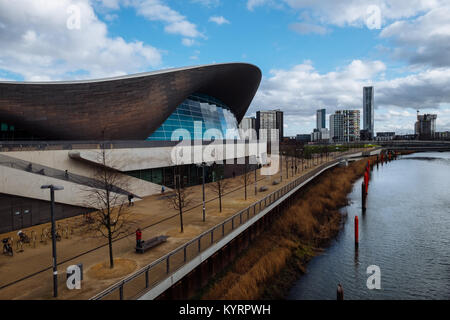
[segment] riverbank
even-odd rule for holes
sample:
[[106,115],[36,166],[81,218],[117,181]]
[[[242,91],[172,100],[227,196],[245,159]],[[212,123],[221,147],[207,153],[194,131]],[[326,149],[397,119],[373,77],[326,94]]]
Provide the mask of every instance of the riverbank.
[[[450,186],[450,152],[422,152],[407,155],[404,153],[394,161],[373,167],[366,204],[366,211],[362,214],[361,205],[361,178],[357,180],[348,196],[349,204],[340,210],[348,215],[347,221],[336,239],[332,240],[324,253],[311,260],[308,265],[308,272],[293,283],[285,299],[292,300],[336,300],[336,284],[341,283],[344,288],[346,300],[450,300],[450,279],[449,275],[450,249],[450,210],[449,194]],[[374,265],[379,267],[381,275],[381,289],[371,290],[367,287],[368,267]],[[359,219],[359,245],[356,251],[354,244],[354,220],[357,215]]]
[[270,227],[257,237],[246,251],[242,254],[226,269],[220,274],[211,280],[207,287],[195,296],[196,299],[237,299],[241,300],[268,299],[280,299],[284,298],[291,285],[300,275],[306,271],[306,265],[310,259],[320,253],[339,232],[345,217],[338,210],[347,204],[347,195],[352,189],[352,184],[363,174],[368,159],[364,159],[353,163],[344,168],[335,168],[325,173],[313,183],[306,187],[298,197],[298,201],[294,204]]

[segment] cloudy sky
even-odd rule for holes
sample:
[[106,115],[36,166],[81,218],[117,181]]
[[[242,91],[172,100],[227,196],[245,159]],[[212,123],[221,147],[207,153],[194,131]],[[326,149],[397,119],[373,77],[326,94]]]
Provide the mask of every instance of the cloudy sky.
[[442,0],[251,0],[0,0],[0,80],[35,81],[100,78],[175,67],[223,62],[249,62],[261,68],[263,75],[261,86],[247,114],[252,116],[256,110],[280,108],[285,111],[285,134],[309,133],[315,125],[315,109],[327,108],[327,115],[339,109],[362,109],[362,87],[369,84],[375,86],[375,131],[412,132],[417,111],[438,114],[437,130],[450,130],[450,2]]

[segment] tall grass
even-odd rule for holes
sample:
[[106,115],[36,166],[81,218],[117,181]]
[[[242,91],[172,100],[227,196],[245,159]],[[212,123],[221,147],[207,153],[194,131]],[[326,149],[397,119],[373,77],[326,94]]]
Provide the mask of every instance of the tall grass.
[[[238,257],[225,274],[213,280],[207,290],[202,296],[202,299],[214,299],[247,300],[261,299],[269,287],[273,285],[282,270],[295,259],[294,267],[304,272],[306,262],[313,256],[333,238],[337,235],[340,229],[343,216],[338,210],[347,204],[347,196],[350,191],[355,180],[363,174],[368,159],[364,159],[353,163],[344,168],[336,168],[323,174],[315,183],[309,185],[299,196],[297,201],[275,221],[272,225],[259,235],[246,251]],[[285,283],[280,285],[289,286]],[[376,158],[372,157],[371,162]]]

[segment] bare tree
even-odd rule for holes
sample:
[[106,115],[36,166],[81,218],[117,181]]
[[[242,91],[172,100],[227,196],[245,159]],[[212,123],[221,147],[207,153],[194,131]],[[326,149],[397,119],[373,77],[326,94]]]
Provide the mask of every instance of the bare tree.
[[210,185],[210,189],[216,194],[218,195],[219,201],[219,208],[221,213],[222,211],[222,197],[224,194],[226,189],[228,189],[229,185],[229,181],[224,179],[224,170],[223,166],[219,166],[215,162],[212,167],[213,181]]
[[118,238],[120,235],[129,233],[134,223],[131,218],[131,212],[126,204],[130,193],[126,191],[129,187],[129,178],[117,170],[113,169],[114,166],[108,156],[107,152],[102,144],[102,148],[98,155],[98,165],[95,170],[92,182],[89,183],[89,187],[87,190],[86,205],[95,210],[90,215],[89,229],[96,231],[96,233],[108,239],[110,268],[114,268],[113,249],[112,243],[114,239]]
[[184,209],[189,205],[191,201],[189,191],[186,187],[184,182],[182,178],[182,171],[181,167],[175,167],[174,170],[174,187],[172,195],[167,198],[170,203],[173,207],[173,208],[179,212],[180,222],[180,232],[182,233],[184,232],[183,221],[183,213]]
[[252,173],[250,170],[249,165],[246,161],[246,163],[244,167],[244,172],[241,176],[241,180],[244,185],[244,192],[245,200],[247,200],[247,187],[250,183],[251,179],[251,175]]

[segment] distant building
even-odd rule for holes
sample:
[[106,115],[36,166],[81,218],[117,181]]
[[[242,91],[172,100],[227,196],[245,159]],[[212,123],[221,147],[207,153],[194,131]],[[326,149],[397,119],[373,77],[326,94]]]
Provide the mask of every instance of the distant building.
[[368,141],[372,140],[372,139],[368,130],[366,130],[362,129],[361,131],[360,129],[360,140],[363,141]]
[[393,139],[394,140],[415,140],[419,137],[415,134],[406,134],[404,135],[395,135]]
[[363,90],[363,129],[367,131],[368,135],[371,138],[368,140],[372,140],[374,136],[374,87],[370,86],[372,87],[364,87]]
[[388,141],[393,140],[395,136],[395,132],[377,132],[376,136],[376,140],[379,141]]
[[[256,128],[257,134],[259,139],[270,141],[278,139],[278,141],[283,141],[283,112],[279,110],[272,110],[270,111],[257,111],[256,116]],[[274,136],[273,128],[278,130],[278,137]]]
[[243,118],[239,125],[239,129],[241,134],[241,138],[247,138],[250,140],[255,140],[257,139],[256,126],[256,118],[254,117],[246,117],[244,118]]
[[418,136],[420,140],[433,139],[436,129],[436,123],[437,115],[435,114],[429,114],[419,115],[419,112],[417,115],[417,120],[415,124],[415,134],[418,135]]
[[329,142],[330,138],[330,131],[326,128],[323,128],[319,129],[314,129],[314,130],[311,134],[311,141],[314,142]]
[[446,131],[442,132],[435,132],[435,139],[440,140],[450,140],[450,131]]
[[326,128],[326,109],[320,109],[316,111],[316,129],[320,130],[321,129]]
[[338,110],[334,114],[330,115],[330,141],[337,142],[343,142],[356,141],[360,140],[360,110]]
[[296,136],[296,140],[299,142],[306,143],[311,142],[311,135],[309,134],[297,134]]

